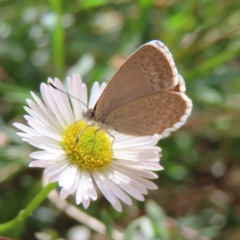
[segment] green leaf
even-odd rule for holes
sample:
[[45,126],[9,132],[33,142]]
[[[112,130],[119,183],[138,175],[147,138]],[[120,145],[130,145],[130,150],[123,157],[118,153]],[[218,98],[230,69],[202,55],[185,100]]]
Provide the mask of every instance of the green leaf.
[[2,82],[0,82],[0,93],[3,94],[4,98],[5,101],[10,102],[15,102],[23,104],[26,104],[26,99],[31,97],[30,92],[31,91],[25,88],[14,85],[6,84]]
[[113,225],[112,218],[106,210],[104,209],[105,210],[101,211],[101,216],[104,223],[106,227],[107,234],[111,237],[112,237]]
[[81,2],[80,0],[79,7],[82,11],[83,9],[85,10],[91,8],[98,7],[106,4],[110,1],[108,0],[82,0]]
[[235,81],[236,79],[240,79],[240,71],[236,71],[234,72],[228,72],[220,75],[212,76],[212,75],[207,77],[198,79],[198,78],[193,81],[195,81],[194,84],[190,85],[191,86],[187,88],[189,89],[195,88],[206,85],[211,86],[220,86],[218,85],[225,83],[223,82]]
[[153,5],[153,0],[138,0],[138,3],[142,10],[145,10],[149,8]]
[[207,86],[201,86],[197,88],[194,93],[195,97],[200,101],[205,103],[214,105],[219,104],[221,104],[223,102],[223,98],[221,92],[213,88],[211,88]]
[[210,70],[221,64],[222,64],[230,60],[239,55],[240,51],[240,49],[238,45],[230,46],[229,48],[222,52],[216,55],[216,56],[202,62],[199,66],[194,69],[190,70],[184,75],[186,79],[189,79],[194,77],[197,76],[203,72]]
[[180,181],[184,180],[188,175],[188,171],[186,167],[179,165],[174,164],[170,167],[168,167],[167,172],[166,170],[167,175],[171,177],[171,178],[175,180]]
[[127,228],[124,233],[124,235],[122,239],[123,240],[131,240],[134,238],[132,237],[137,228],[138,228],[139,224],[139,219],[137,219],[133,221]]
[[154,239],[155,234],[155,230],[153,225],[151,221],[147,216],[144,216],[139,219],[139,223],[140,231],[141,231],[143,235],[143,239]]
[[10,221],[0,224],[0,233],[3,233],[10,229],[14,229],[15,226],[17,226],[23,222],[28,216],[32,214],[34,210],[38,207],[51,191],[57,186],[57,182],[53,182],[55,183],[51,183],[46,186],[41,191],[28,205],[25,209],[19,211],[18,215]]
[[54,27],[52,35],[52,42],[53,60],[56,68],[57,74],[57,76],[61,76],[60,77],[64,76],[64,64],[65,66],[64,59],[64,31],[61,23],[62,11],[62,1],[56,0],[50,0],[51,6],[52,6],[52,10],[56,13],[57,17],[57,20]]
[[145,206],[147,214],[151,220],[153,225],[155,229],[156,236],[160,238],[162,240],[170,240],[170,238],[169,233],[167,227],[167,220],[165,214],[165,213],[161,207],[154,202],[152,201],[148,201]]

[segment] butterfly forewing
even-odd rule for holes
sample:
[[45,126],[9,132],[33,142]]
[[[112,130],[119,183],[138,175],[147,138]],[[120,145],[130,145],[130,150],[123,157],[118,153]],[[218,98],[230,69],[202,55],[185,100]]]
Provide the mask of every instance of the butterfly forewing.
[[131,135],[151,135],[156,133],[166,137],[171,131],[178,129],[182,125],[183,125],[191,111],[192,103],[190,99],[184,94],[172,91],[166,92],[160,92],[149,95],[138,99],[123,105],[112,111],[107,117],[106,122],[113,126],[114,130]]
[[140,48],[124,63],[113,77],[99,99],[95,107],[95,119],[98,121],[104,122],[110,113],[118,107],[147,95],[158,92],[170,90],[176,86],[178,82],[178,74],[171,54],[165,45],[159,41],[151,41]]

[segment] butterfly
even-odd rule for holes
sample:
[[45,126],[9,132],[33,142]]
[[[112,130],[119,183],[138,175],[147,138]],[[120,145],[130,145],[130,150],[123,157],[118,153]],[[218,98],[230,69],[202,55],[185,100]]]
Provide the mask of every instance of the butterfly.
[[89,121],[93,120],[99,124],[101,128],[110,129],[129,135],[140,136],[158,134],[164,137],[168,136],[170,132],[175,130],[182,126],[186,121],[192,110],[192,100],[185,95],[185,83],[181,75],[179,75],[172,56],[167,47],[161,42],[157,40],[153,40],[141,46],[136,52],[132,54],[118,70],[102,93],[94,107],[88,110],[84,113],[84,117]]

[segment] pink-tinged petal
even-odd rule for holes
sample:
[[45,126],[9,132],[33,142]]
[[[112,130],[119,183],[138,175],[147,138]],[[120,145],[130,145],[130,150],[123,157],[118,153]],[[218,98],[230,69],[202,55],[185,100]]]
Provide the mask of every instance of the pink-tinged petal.
[[119,198],[116,198],[116,202],[115,203],[111,203],[114,208],[119,212],[122,212],[122,206],[119,200],[117,199]]
[[[55,100],[53,90],[55,89],[51,89],[45,84],[41,84],[40,88],[42,96],[44,100],[44,101],[48,107],[53,113],[55,117],[59,123],[62,128],[65,129],[68,124],[67,123],[62,115],[60,110],[59,109],[57,102]],[[52,83],[54,84],[53,81]]]
[[49,183],[55,182],[58,181],[59,178],[63,170],[62,170],[58,172],[54,174],[52,174],[49,178]]
[[[64,128],[59,124],[58,120],[50,109],[48,109],[36,95],[32,92],[31,93],[32,97],[33,97],[37,104],[40,108],[41,109],[43,114],[48,121],[56,128],[56,132],[62,133],[60,132],[64,131]],[[27,100],[28,105],[34,110],[36,105],[33,101],[29,100],[28,102]]]
[[83,198],[82,199],[82,203],[84,208],[87,209],[90,203],[90,198],[88,197],[87,199]]
[[110,179],[126,192],[130,195],[139,200],[139,201],[143,201],[144,199],[142,193],[145,194],[147,193],[147,190],[142,186],[138,184],[131,180],[131,178],[123,175],[118,172],[109,170],[112,173],[107,177]]
[[[145,181],[149,182],[151,182],[151,181],[144,179],[135,175],[133,174],[135,173],[129,174],[131,175],[125,174],[125,173],[123,169],[117,170],[113,168],[112,167],[112,172],[114,172],[113,177],[113,179],[117,181],[118,182],[119,180],[134,187],[135,188],[143,194],[147,194],[147,187],[142,184],[146,182]],[[152,187],[156,186],[154,185],[156,184],[152,185],[148,184]],[[142,181],[141,182],[141,183],[138,182]]]
[[105,197],[112,205],[116,210],[120,212],[122,211],[122,207],[119,201],[116,196],[115,197],[112,193],[106,186],[99,178],[95,172],[93,173],[92,174],[92,175],[96,184],[98,185],[98,187]]
[[[39,106],[31,100],[27,100],[27,104],[28,102],[29,106],[32,105],[32,109],[27,107],[24,107],[25,111],[29,113],[29,115],[31,115],[33,119],[26,119],[29,121],[34,121],[39,124],[46,128],[47,128],[58,135],[61,135],[62,133],[62,131],[58,128],[56,126],[56,122],[55,120],[55,124],[50,120],[49,116],[46,116],[45,114]],[[55,117],[53,118],[56,120]],[[33,106],[34,104],[34,108]]]
[[50,138],[52,138],[58,141],[61,141],[61,136],[52,131],[51,130],[39,125],[36,121],[28,121],[28,125],[32,127],[34,129],[35,129],[39,136],[46,136]]
[[144,162],[140,162],[138,163],[139,165],[135,167],[148,170],[158,171],[163,170],[163,167],[155,163],[147,162],[148,163]]
[[25,115],[24,118],[28,121],[26,122],[31,122],[31,121],[43,127],[46,127],[44,123],[45,123],[45,120],[40,117],[37,117],[39,116],[35,113],[37,112],[32,111],[30,108],[26,107],[24,107],[24,109],[28,114],[29,112],[29,115]]
[[117,167],[126,169],[130,171],[131,173],[134,172],[138,175],[143,177],[151,179],[155,179],[158,178],[158,175],[153,172],[146,170],[143,168],[136,168],[136,163],[132,162],[129,161],[129,162],[119,160],[115,160],[112,164],[113,168]]
[[107,171],[102,171],[101,173],[99,172],[94,173],[98,176],[99,180],[103,182],[111,192],[124,202],[129,205],[132,205],[132,202],[130,197],[120,188],[115,184],[113,183],[111,179],[108,178],[108,174]]
[[69,194],[68,190],[67,190],[63,188],[61,188],[60,193],[60,198],[61,200],[65,200],[69,195]]

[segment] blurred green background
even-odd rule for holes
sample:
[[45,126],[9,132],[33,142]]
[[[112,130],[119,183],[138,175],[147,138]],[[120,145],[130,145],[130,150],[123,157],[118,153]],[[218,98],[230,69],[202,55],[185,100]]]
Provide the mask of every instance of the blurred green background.
[[[47,81],[47,77],[58,77],[64,82],[67,75],[78,72],[90,88],[94,81],[108,81],[124,60],[140,46],[149,40],[158,39],[164,42],[172,53],[179,71],[186,81],[187,95],[193,100],[194,108],[192,114],[184,127],[159,142],[162,149],[161,163],[165,169],[158,173],[160,178],[154,181],[160,188],[146,196],[147,204],[135,201],[133,207],[124,205],[122,213],[117,213],[103,197],[92,203],[88,209],[84,211],[106,223],[110,235],[113,227],[125,232],[124,239],[170,240],[175,239],[213,239],[240,240],[240,58],[240,2],[231,0],[203,0],[199,1],[155,0],[88,0],[62,1],[58,0],[40,1],[0,0],[0,158],[0,223],[10,220],[24,208],[42,188],[41,183],[42,169],[28,168],[29,154],[34,149],[26,143],[21,141],[12,125],[14,121],[23,122],[25,99],[31,97],[29,91],[39,92],[39,83]],[[0,235],[21,239],[41,239],[39,232],[51,234],[51,239],[68,238],[70,229],[81,224],[66,215],[46,199],[32,215],[15,229]],[[88,239],[112,239],[91,231]],[[192,237],[191,232],[195,230],[201,234],[200,238]],[[75,201],[69,197],[70,203]]]

